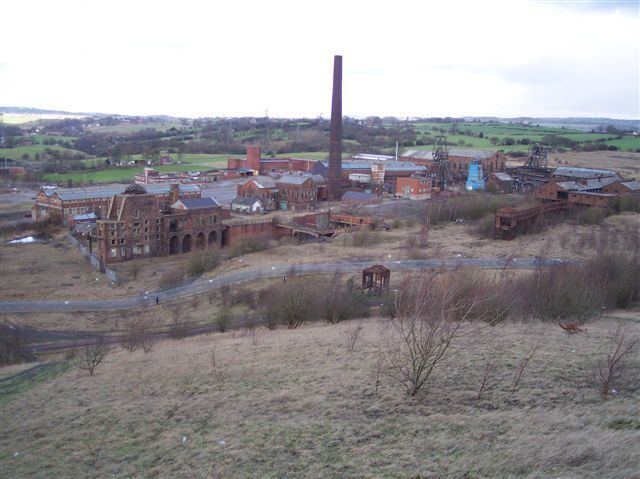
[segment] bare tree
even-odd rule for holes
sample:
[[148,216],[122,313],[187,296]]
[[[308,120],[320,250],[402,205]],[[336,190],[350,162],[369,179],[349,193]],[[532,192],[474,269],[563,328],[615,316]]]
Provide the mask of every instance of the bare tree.
[[495,364],[491,362],[486,362],[483,374],[478,391],[477,398],[475,399],[480,400],[482,395],[483,391],[492,387],[496,383],[495,374]]
[[607,356],[606,362],[598,366],[595,371],[595,376],[600,388],[602,398],[606,400],[612,388],[613,383],[620,379],[624,366],[625,361],[636,347],[640,344],[640,336],[634,336],[628,337],[627,332],[622,328],[618,328],[613,337],[613,346]]
[[77,352],[73,359],[73,364],[78,368],[87,371],[91,377],[95,370],[104,360],[111,351],[111,347],[108,343],[104,334],[98,334],[95,338],[93,343],[85,346],[84,348]]
[[187,335],[188,329],[188,324],[186,314],[183,310],[182,305],[178,304],[170,307],[169,311],[170,311],[171,320],[169,326],[169,334],[173,340],[177,340],[183,338]]
[[388,375],[404,386],[408,395],[413,396],[424,386],[437,366],[449,358],[453,353],[451,346],[460,329],[462,321],[466,319],[477,303],[477,291],[467,290],[463,292],[452,274],[438,276],[430,275],[405,280],[399,289],[395,301],[396,316],[390,321],[396,337],[390,340],[385,354],[388,365]]
[[521,380],[523,375],[529,364],[531,360],[537,351],[540,346],[536,344],[532,349],[528,356],[520,360],[518,366],[514,375],[514,384],[511,391],[512,395],[515,392]]
[[363,326],[359,325],[355,327],[349,327],[344,331],[345,337],[345,343],[346,349],[348,354],[354,352],[356,344],[360,335],[362,331],[362,327]]

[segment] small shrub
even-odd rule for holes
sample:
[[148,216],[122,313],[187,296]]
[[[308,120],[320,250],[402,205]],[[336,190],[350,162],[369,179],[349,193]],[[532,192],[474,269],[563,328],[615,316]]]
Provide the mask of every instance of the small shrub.
[[352,233],[351,238],[351,246],[356,247],[362,248],[371,246],[380,242],[380,238],[379,234],[370,230],[360,230]]
[[197,277],[219,266],[221,259],[221,255],[216,251],[200,251],[192,254],[187,264],[186,273],[188,276]]
[[105,359],[111,351],[111,348],[104,334],[99,334],[94,339],[93,344],[85,346],[85,347],[78,350],[72,360],[73,361],[73,365],[80,369],[88,372],[90,376],[93,376],[95,370]]
[[215,316],[214,321],[220,332],[223,333],[227,330],[231,323],[232,319],[230,312],[226,307],[221,307],[218,311]]
[[604,220],[605,216],[604,209],[597,207],[589,207],[584,210],[580,216],[580,224],[600,224]]
[[271,241],[266,237],[256,237],[254,238],[248,238],[240,241],[230,248],[227,254],[228,259],[265,250],[271,248]]
[[184,270],[180,268],[176,268],[166,272],[163,274],[160,280],[160,284],[159,284],[162,289],[169,289],[181,286],[183,283],[185,274]]

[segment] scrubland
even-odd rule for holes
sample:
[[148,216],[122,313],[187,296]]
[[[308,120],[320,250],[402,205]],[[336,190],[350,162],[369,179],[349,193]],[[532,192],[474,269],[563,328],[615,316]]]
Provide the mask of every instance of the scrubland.
[[[640,309],[609,314],[586,324],[587,331],[569,336],[554,323],[508,322],[492,327],[480,322],[465,323],[452,346],[454,355],[434,371],[426,387],[410,398],[389,376],[379,356],[389,342],[390,322],[379,318],[342,322],[338,324],[308,323],[297,329],[252,329],[158,343],[151,353],[116,351],[90,376],[76,368],[58,368],[17,388],[3,385],[0,459],[5,477],[523,477],[634,477],[640,469],[637,445],[640,441],[640,380],[636,353],[609,400],[603,401],[593,380],[593,368],[609,354],[615,329],[620,325],[637,334],[640,328]],[[477,400],[478,390],[487,361],[495,364],[495,379]],[[537,348],[515,392],[511,390],[519,363]],[[351,351],[347,340],[356,328],[361,328]]]

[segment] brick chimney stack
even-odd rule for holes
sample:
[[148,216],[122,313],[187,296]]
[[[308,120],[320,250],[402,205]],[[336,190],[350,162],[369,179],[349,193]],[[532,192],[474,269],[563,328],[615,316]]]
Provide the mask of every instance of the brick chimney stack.
[[261,150],[259,146],[248,146],[246,153],[246,168],[254,170],[258,175],[260,170],[260,166]]
[[335,201],[340,199],[342,176],[342,81],[342,56],[336,55],[334,58],[333,81],[332,104],[331,114],[330,135],[329,163],[327,184],[328,188],[328,200]]
[[169,204],[172,205],[179,200],[179,188],[180,190],[179,184],[173,182],[170,186],[170,200]]

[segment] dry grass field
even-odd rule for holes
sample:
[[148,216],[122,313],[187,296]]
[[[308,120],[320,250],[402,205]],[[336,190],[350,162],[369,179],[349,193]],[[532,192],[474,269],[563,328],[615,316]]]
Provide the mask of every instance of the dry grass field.
[[[386,320],[372,319],[328,325],[314,322],[295,330],[255,330],[211,335],[159,343],[151,353],[114,351],[92,376],[70,366],[56,365],[28,381],[2,383],[2,430],[0,434],[0,458],[3,477],[259,477],[270,478],[293,477],[343,478],[356,477],[494,477],[633,478],[640,472],[640,420],[640,385],[638,354],[634,355],[627,378],[615,384],[617,393],[604,402],[591,380],[594,365],[605,358],[611,347],[611,335],[618,325],[640,334],[640,310],[635,309],[587,323],[587,332],[568,336],[555,323],[504,323],[492,328],[481,323],[466,324],[453,346],[457,353],[436,371],[427,386],[411,399],[378,367],[380,351],[388,345],[390,329]],[[475,399],[486,362],[495,363],[497,383]],[[535,346],[539,346],[515,392],[511,392],[516,366]],[[345,340],[358,327],[362,327],[353,352],[348,351]]]
[[[366,245],[351,246],[352,234],[342,234],[329,242],[292,244],[284,237],[275,248],[229,260],[205,276],[210,277],[248,267],[267,267],[273,264],[359,260],[391,261],[406,259],[451,258],[459,256],[482,258],[510,256],[529,257],[587,258],[593,256],[601,244],[610,249],[623,248],[640,238],[640,214],[628,212],[606,218],[603,224],[577,226],[568,222],[554,225],[540,232],[520,236],[512,241],[496,241],[479,237],[471,223],[450,223],[430,227],[426,246],[414,245],[410,248],[411,238],[419,238],[421,227],[417,224],[387,231],[370,232]],[[120,278],[121,284],[113,284],[103,275],[97,272],[74,246],[70,245],[61,237],[48,244],[0,245],[0,299],[5,300],[58,299],[104,299],[138,295],[145,291],[152,291],[160,288],[164,276],[171,271],[185,268],[190,255],[141,259],[112,266]]]
[[[0,244],[0,299],[4,301],[47,299],[51,300],[84,299],[105,299],[139,295],[145,291],[158,289],[164,272],[183,267],[187,260],[187,257],[155,258],[133,261],[115,268],[121,283],[114,284],[103,274],[97,271],[79,251],[76,246],[71,245],[62,235],[50,242],[12,245]],[[135,279],[133,273],[136,268]]]
[[[460,256],[471,258],[498,258],[512,255],[518,257],[550,257],[570,259],[584,259],[594,256],[599,244],[606,245],[608,250],[625,249],[628,243],[636,244],[640,239],[640,214],[627,212],[604,219],[602,225],[577,225],[566,222],[554,225],[540,232],[518,236],[513,241],[499,241],[479,237],[471,223],[449,223],[430,227],[426,246],[419,246],[420,227],[417,222],[412,226],[403,226],[399,229],[371,232],[367,243],[361,246],[351,246],[351,233],[343,234],[326,243],[309,243],[293,244],[283,238],[278,247],[227,261],[207,276],[214,276],[223,272],[256,266],[268,267],[273,264],[289,263],[293,265],[308,262],[332,262],[344,260],[378,260],[382,262],[409,259],[452,258]],[[416,239],[414,246],[409,247],[412,236]]]
[[[569,151],[564,153],[553,152],[549,154],[549,166],[553,167],[569,165],[591,168],[599,168],[610,169],[618,172],[626,178],[640,178],[640,153],[631,152],[615,151],[575,152]],[[513,158],[508,161],[508,166],[514,166],[523,164],[523,158]]]

